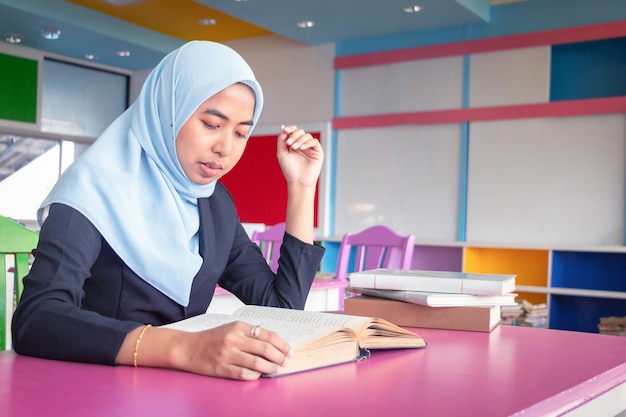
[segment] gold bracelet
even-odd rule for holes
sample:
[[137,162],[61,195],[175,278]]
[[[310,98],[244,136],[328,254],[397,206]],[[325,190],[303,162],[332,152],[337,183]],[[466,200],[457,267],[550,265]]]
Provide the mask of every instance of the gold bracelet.
[[134,367],[138,367],[137,363],[138,351],[140,343],[144,334],[147,330],[147,329],[151,327],[151,324],[147,324],[143,329],[139,335],[136,341],[133,357],[133,361]]

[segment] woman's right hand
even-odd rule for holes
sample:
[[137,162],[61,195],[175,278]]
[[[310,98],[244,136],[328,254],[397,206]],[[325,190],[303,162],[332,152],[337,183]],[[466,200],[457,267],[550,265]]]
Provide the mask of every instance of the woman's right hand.
[[[274,332],[261,328],[257,336],[253,337],[250,323],[234,322],[200,332],[187,332],[164,328],[149,328],[143,336],[138,349],[137,362],[139,366],[167,367],[204,375],[242,380],[256,380],[263,374],[271,375],[278,372],[292,352],[289,345]],[[128,335],[118,355],[119,363],[132,365],[136,340],[143,327],[139,327]]]

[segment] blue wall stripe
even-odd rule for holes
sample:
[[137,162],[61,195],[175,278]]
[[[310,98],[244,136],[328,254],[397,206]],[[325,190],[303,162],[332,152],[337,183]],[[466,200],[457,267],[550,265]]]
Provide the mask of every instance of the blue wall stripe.
[[[467,213],[468,177],[469,153],[469,123],[461,123],[461,147],[459,173],[459,200],[457,241],[466,241]],[[470,74],[471,60],[470,56],[465,55],[463,61],[463,80],[462,103],[463,108],[469,108],[470,82]]]
[[[329,199],[328,204],[329,209],[328,228],[328,232],[330,236],[334,236],[335,232],[336,193],[336,185],[337,181],[336,176],[337,152],[337,131],[331,128],[331,134],[328,152],[326,158],[329,165],[329,179],[327,183],[329,187],[328,195]],[[334,90],[334,107],[333,111],[334,117],[340,117],[341,99],[341,82],[342,78],[341,76],[342,70],[336,70],[334,80],[335,89]]]

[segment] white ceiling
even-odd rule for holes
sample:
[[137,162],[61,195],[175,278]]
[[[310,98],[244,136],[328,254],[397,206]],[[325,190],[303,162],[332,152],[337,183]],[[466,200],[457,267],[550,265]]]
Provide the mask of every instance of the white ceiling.
[[[192,0],[197,3],[253,24],[276,34],[306,45],[316,45],[358,38],[382,37],[401,33],[464,25],[488,25],[492,9],[503,4],[520,0],[299,0]],[[129,70],[150,69],[168,52],[182,44],[185,40],[174,36],[163,34],[63,0],[0,0],[0,34],[2,41],[7,34],[16,33],[22,36],[22,46],[84,60],[86,53],[96,54],[99,63]],[[47,40],[40,36],[41,27],[55,27],[61,29],[61,37],[56,40]],[[402,8],[412,3],[422,6],[422,12],[409,14],[402,12]],[[315,26],[309,29],[300,29],[295,23],[304,20],[315,21]],[[132,51],[131,57],[119,58],[113,51],[127,50]],[[150,0],[134,0],[133,3],[145,3],[146,15],[150,16]],[[177,8],[177,1],[170,0],[171,8]],[[121,0],[100,0],[113,3]]]

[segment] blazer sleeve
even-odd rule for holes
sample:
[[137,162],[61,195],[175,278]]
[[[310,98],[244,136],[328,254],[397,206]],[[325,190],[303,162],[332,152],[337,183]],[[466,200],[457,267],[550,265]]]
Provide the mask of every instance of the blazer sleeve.
[[91,274],[90,270],[97,258],[102,244],[102,237],[92,224],[82,215],[70,207],[55,203],[41,229],[38,246],[33,252],[35,259],[30,272],[24,279],[24,291],[12,320],[13,347],[17,353],[60,360],[113,364],[127,333],[141,324],[136,322],[118,320],[81,308],[84,293],[83,286],[85,281]]
[[[213,239],[222,239],[226,236],[232,236],[232,243],[227,263],[218,282],[224,288],[236,295],[243,303],[288,308],[303,309],[311,286],[326,249],[316,244],[307,244],[285,232],[281,247],[278,271],[274,275],[262,254],[258,246],[249,239],[237,216],[232,198],[221,183],[210,200],[210,209],[203,210],[201,204],[201,213],[208,210],[213,221],[211,223],[216,229],[203,233],[207,236],[214,235]],[[219,241],[215,240],[216,247]],[[230,229],[229,224],[234,225]]]

